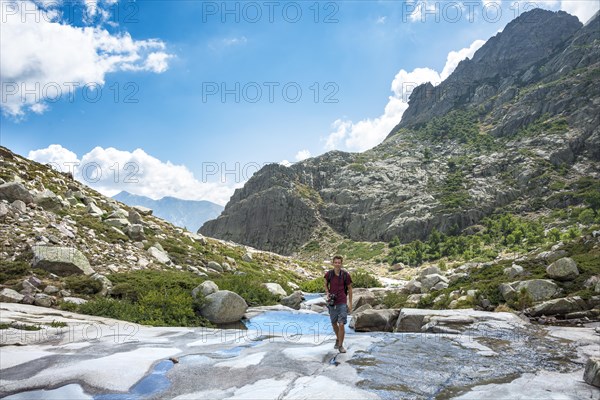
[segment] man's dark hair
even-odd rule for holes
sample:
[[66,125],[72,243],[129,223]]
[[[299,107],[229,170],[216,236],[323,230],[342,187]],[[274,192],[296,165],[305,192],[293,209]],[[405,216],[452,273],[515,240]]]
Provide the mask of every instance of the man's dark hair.
[[342,263],[343,261],[343,257],[339,255],[335,255],[337,256],[334,256],[332,262],[335,262],[336,259],[339,259]]

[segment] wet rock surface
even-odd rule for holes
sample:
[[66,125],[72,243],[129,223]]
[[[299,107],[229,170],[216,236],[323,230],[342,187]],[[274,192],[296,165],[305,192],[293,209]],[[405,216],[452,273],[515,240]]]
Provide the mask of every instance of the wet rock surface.
[[[12,320],[45,324],[53,321],[66,323],[67,327],[57,328],[46,327],[43,332],[29,332],[12,329],[1,330],[2,355],[0,362],[2,381],[0,396],[21,393],[14,398],[43,397],[113,399],[138,398],[218,399],[239,398],[266,399],[329,398],[351,399],[448,398],[459,396],[479,399],[485,390],[492,390],[492,398],[507,398],[496,394],[504,392],[524,396],[544,387],[546,398],[564,397],[598,399],[598,389],[583,382],[583,369],[590,356],[600,356],[596,343],[599,336],[592,329],[556,328],[552,330],[501,318],[477,321],[460,334],[403,333],[354,333],[348,329],[345,343],[348,353],[339,355],[333,348],[333,338],[327,315],[306,311],[294,311],[281,306],[252,310],[246,330],[219,330],[200,328],[151,328],[105,318],[88,316],[24,305],[2,303],[2,323]],[[531,384],[524,386],[523,377]]]

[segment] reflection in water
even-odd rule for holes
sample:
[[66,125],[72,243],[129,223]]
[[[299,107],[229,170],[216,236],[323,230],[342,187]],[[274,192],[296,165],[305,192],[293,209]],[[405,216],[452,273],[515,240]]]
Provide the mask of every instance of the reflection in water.
[[[286,338],[296,337],[300,336],[304,338],[309,337],[314,339],[315,343],[326,339],[333,338],[333,331],[328,314],[321,314],[283,311],[273,311],[261,314],[245,322],[248,330],[256,331],[256,335],[268,335],[279,334]],[[346,334],[352,334],[355,332],[349,328],[347,323],[346,328]]]

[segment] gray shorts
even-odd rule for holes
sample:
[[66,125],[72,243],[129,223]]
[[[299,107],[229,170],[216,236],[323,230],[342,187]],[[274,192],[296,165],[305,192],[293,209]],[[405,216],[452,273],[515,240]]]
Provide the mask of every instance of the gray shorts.
[[334,306],[328,306],[331,322],[333,324],[340,323],[347,324],[347,317],[348,309],[347,304],[338,304]]

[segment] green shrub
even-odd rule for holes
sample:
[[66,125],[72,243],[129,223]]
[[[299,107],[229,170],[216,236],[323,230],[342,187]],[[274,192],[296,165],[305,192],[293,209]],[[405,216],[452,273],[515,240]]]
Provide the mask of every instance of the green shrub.
[[48,325],[51,327],[55,328],[59,328],[68,326],[68,324],[64,322],[60,321],[53,321]]
[[377,278],[366,271],[362,270],[357,270],[351,274],[352,280],[352,286],[355,288],[368,288],[381,287],[381,284]]
[[324,284],[325,280],[324,277],[320,277],[307,281],[302,282],[299,284],[300,288],[303,292],[312,293],[321,293],[325,291],[324,287],[325,283]]
[[529,293],[526,288],[522,288],[518,294],[516,298],[508,302],[507,302],[510,307],[516,310],[520,310],[521,311],[532,306],[533,304],[533,299]]
[[595,218],[595,214],[593,210],[591,209],[585,209],[579,214],[578,219],[579,222],[586,225],[589,225],[593,223]]
[[9,281],[22,278],[26,276],[29,272],[30,268],[30,264],[26,262],[22,261],[10,261],[0,260],[0,283],[3,284],[7,283]]
[[74,293],[84,295],[93,295],[100,292],[102,290],[103,286],[101,281],[94,279],[89,276],[81,275],[73,275],[65,278],[65,284],[66,288]]
[[391,309],[403,308],[405,305],[408,298],[408,295],[396,292],[388,291],[385,295],[382,301],[383,304],[386,308]]
[[236,293],[242,297],[249,306],[258,306],[273,305],[278,303],[278,297],[269,292],[263,285],[263,281],[258,277],[247,274],[245,275],[227,275],[214,279],[214,281],[221,290],[228,290]]
[[350,240],[346,240],[338,246],[336,253],[348,260],[370,260],[382,255],[385,245],[384,243],[376,243],[354,242]]

